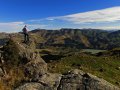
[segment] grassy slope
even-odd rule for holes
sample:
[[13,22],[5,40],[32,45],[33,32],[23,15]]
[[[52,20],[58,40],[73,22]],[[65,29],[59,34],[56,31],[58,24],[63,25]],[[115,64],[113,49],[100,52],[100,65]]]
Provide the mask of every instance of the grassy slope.
[[[75,68],[81,69],[86,72],[92,73],[92,74],[104,79],[112,83],[117,85],[116,82],[120,82],[120,70],[115,69],[118,67],[120,67],[120,58],[116,57],[98,57],[94,56],[80,55],[73,55],[75,56],[66,57],[59,61],[60,62],[55,62],[49,63],[49,68],[50,72],[63,73],[64,73],[69,70]],[[101,68],[104,71],[100,71]]]
[[89,52],[93,54],[97,54],[96,53],[107,51],[106,50],[102,50],[92,49],[82,49],[82,52]]

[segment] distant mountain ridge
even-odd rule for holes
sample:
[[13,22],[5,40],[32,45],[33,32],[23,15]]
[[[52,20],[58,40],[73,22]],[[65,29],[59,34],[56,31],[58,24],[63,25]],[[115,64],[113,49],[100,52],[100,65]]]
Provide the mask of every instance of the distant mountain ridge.
[[[62,28],[64,29],[56,30],[52,30],[40,29],[36,29],[29,32],[30,33],[30,37],[36,39],[36,44],[38,48],[42,48],[47,46],[62,47],[72,47],[80,49],[82,48],[87,49],[85,48],[90,49],[109,49],[116,48],[120,47],[120,30],[115,31],[111,31],[96,29],[68,29]],[[7,33],[0,33],[0,45],[3,45],[4,43],[4,39],[9,36]],[[16,37],[23,38],[21,35],[21,33],[17,34],[15,33],[14,35],[12,32],[12,35]]]
[[39,36],[43,38],[44,40],[44,45],[51,46],[60,46],[58,47],[62,46],[67,47],[67,46],[69,47],[84,48],[101,49],[110,49],[118,47],[120,47],[120,30],[116,31],[109,31],[97,29],[68,29],[52,30],[36,29],[32,31],[29,33],[33,33],[37,35],[35,36]]

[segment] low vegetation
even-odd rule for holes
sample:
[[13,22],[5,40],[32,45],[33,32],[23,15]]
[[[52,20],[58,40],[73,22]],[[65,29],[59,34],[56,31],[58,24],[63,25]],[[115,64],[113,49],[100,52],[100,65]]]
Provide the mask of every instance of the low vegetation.
[[0,82],[0,90],[13,90],[13,88],[17,86],[21,83],[24,78],[25,80],[23,69],[21,65],[20,65],[19,50],[19,49],[13,40],[10,39],[7,43],[3,48],[2,51],[3,49],[3,53],[2,55],[4,59],[4,63],[1,63],[1,66],[4,70],[4,75],[1,77]]
[[106,56],[108,57],[100,56],[101,57],[93,56],[84,54],[80,54],[78,55],[74,55],[63,58],[61,60],[52,62],[48,64],[49,66],[49,70],[50,72],[59,73],[63,73],[63,74],[72,69],[73,69],[77,68],[82,70],[86,72],[92,73],[92,74],[104,79],[118,86],[120,85],[119,82],[120,84],[120,68],[119,70],[120,64],[120,57],[112,56]]
[[13,40],[10,39],[7,43],[3,48],[3,52],[4,50],[3,55],[3,56],[5,63],[5,64],[10,65],[14,65],[12,66],[18,65],[20,60],[19,59],[19,49]]

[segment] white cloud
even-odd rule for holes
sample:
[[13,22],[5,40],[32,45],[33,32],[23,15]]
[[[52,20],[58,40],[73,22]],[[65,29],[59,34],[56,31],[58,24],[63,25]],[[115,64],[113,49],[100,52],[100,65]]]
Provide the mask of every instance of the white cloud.
[[24,22],[8,22],[6,23],[0,23],[0,31],[5,32],[19,32],[24,25]]
[[92,11],[80,13],[74,14],[63,16],[53,17],[49,17],[48,20],[62,20],[72,22],[76,24],[87,23],[94,23],[109,22],[114,22],[120,20],[120,6],[116,7],[108,8],[105,9]]
[[[120,26],[105,26],[101,27],[96,27],[96,30],[97,29],[110,30],[116,30],[120,29]],[[95,28],[95,27],[91,27],[94,28]]]
[[[91,11],[80,13],[73,14],[69,15],[62,16],[50,17],[39,19],[35,19],[22,22],[6,22],[4,23],[0,22],[0,31],[5,32],[17,32],[21,31],[21,30],[25,24],[27,24],[29,29],[32,30],[32,29],[41,28],[51,28],[49,27],[55,28],[62,27],[60,28],[65,27],[71,27],[75,28],[78,27],[83,28],[81,27],[86,28],[91,28],[108,29],[120,29],[120,27],[118,23],[117,24],[117,25],[114,23],[120,20],[120,6],[117,7],[108,8],[104,9]],[[61,23],[59,20],[65,21]],[[102,25],[101,27],[99,23],[102,23]],[[108,24],[107,24],[104,22],[108,22]],[[86,25],[82,26],[84,22],[84,24]],[[97,25],[94,23],[98,23]],[[51,22],[48,21],[53,21]],[[47,25],[44,25],[45,24]]]
[[23,30],[21,29],[25,26],[23,25],[27,25],[29,29],[30,30],[38,28],[42,28],[46,27],[46,25],[34,24],[25,24],[25,22],[7,22],[5,23],[0,23],[0,32],[10,32],[8,33],[13,32],[19,32]]
[[54,21],[56,19],[53,19],[57,17],[48,17],[48,18],[36,19],[29,20],[26,22],[37,22],[35,23],[39,22],[37,23],[44,21]]
[[28,24],[28,26],[31,30],[39,28],[43,28],[47,27],[47,25],[35,24]]

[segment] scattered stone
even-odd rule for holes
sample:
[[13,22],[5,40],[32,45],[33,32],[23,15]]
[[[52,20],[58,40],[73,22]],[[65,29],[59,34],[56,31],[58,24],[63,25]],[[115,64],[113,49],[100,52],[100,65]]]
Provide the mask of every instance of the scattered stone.
[[55,90],[57,90],[58,85],[59,86],[62,75],[60,74],[54,73],[56,74],[48,73],[44,75],[39,79],[39,83],[40,82],[47,84],[47,85]]
[[98,70],[101,72],[104,72],[104,69],[102,68]]
[[119,82],[115,82],[116,85],[120,85],[120,83]]
[[3,77],[4,76],[4,72],[2,68],[0,66],[0,77]]
[[70,66],[75,67],[78,69],[81,69],[82,70],[81,64],[78,64],[74,63]]
[[116,67],[117,70],[120,70],[120,67]]
[[53,89],[47,86],[45,86],[40,83],[34,83],[30,82],[32,83],[27,83],[21,86],[14,90],[53,90]]

